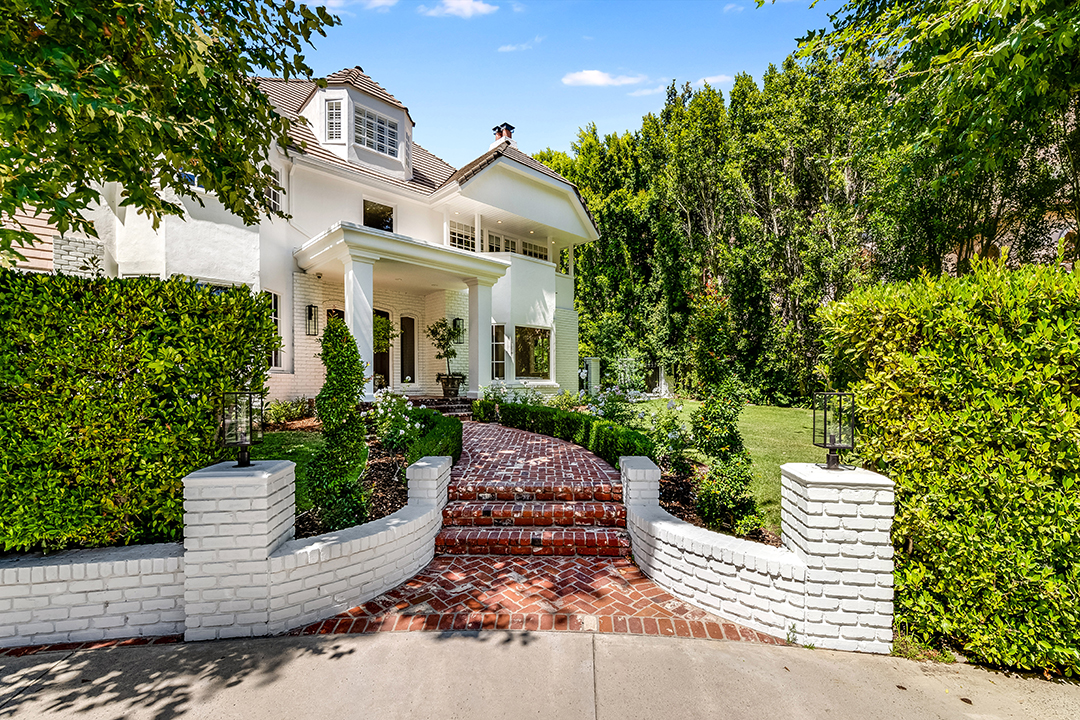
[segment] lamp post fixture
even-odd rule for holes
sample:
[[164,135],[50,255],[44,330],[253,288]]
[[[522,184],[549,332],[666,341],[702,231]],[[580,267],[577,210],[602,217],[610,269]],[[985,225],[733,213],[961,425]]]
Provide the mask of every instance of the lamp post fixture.
[[219,416],[220,428],[220,444],[226,448],[239,447],[238,464],[234,467],[251,467],[250,446],[261,442],[263,434],[262,426],[263,416],[263,398],[261,394],[249,391],[227,392],[222,394]]
[[826,470],[840,470],[838,450],[850,450],[854,448],[854,405],[852,393],[838,392],[815,392],[813,411],[813,441],[815,445],[827,450]]

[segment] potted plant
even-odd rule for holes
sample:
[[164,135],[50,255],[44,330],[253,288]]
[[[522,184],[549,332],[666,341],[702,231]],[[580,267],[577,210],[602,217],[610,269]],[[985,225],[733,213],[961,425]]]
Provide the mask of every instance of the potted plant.
[[455,328],[444,316],[425,329],[425,333],[432,342],[433,347],[437,350],[436,359],[445,359],[447,366],[447,372],[437,374],[437,380],[442,385],[443,397],[457,397],[460,385],[465,379],[464,374],[451,372],[450,360],[457,356],[457,352],[454,346],[462,337],[463,331]]

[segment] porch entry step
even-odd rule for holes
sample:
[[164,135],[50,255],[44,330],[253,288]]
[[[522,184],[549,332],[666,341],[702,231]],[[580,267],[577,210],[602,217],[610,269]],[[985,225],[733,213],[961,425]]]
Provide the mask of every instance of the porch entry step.
[[626,507],[620,503],[587,501],[583,502],[553,502],[453,501],[443,509],[443,527],[560,527],[626,527]]
[[585,501],[621,503],[623,499],[622,484],[570,479],[545,479],[521,477],[528,474],[527,470],[512,469],[507,471],[505,480],[492,480],[452,483],[449,488],[449,500],[495,502],[557,501],[562,502]]
[[476,528],[444,527],[436,539],[436,554],[566,556],[630,556],[630,539],[627,532],[620,528],[557,528],[547,529],[525,528]]

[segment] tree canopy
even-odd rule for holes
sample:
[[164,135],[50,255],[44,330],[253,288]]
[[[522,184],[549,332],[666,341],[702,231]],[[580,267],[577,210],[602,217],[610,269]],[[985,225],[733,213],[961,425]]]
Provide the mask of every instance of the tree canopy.
[[[291,119],[278,115],[251,77],[257,72],[288,78],[312,76],[302,52],[315,35],[340,22],[323,8],[270,0],[111,0],[0,0],[0,216],[12,221],[17,212],[43,216],[61,232],[96,233],[84,210],[101,199],[100,188],[106,183],[119,183],[119,202],[149,216],[156,227],[164,215],[183,215],[182,198],[201,202],[200,189],[212,194],[230,211],[250,225],[274,211],[266,197],[268,189],[279,188],[266,162],[268,148],[285,142]],[[29,232],[0,229],[0,251],[33,241]]]

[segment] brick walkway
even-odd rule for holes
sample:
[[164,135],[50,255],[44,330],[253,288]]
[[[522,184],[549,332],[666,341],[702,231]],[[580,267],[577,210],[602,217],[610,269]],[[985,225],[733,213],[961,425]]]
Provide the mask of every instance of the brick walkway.
[[686,604],[661,589],[625,558],[546,557],[536,558],[477,556],[440,556],[415,577],[384,595],[332,618],[292,632],[297,635],[407,631],[518,630],[585,631],[704,638],[783,644],[782,640],[730,623]]
[[453,471],[437,552],[450,553],[439,556],[417,576],[380,597],[327,620],[296,630],[293,634],[362,633],[391,631],[514,630],[553,630],[660,635],[751,641],[782,644],[780,640],[720,619],[675,598],[647,578],[627,557],[629,547],[619,474],[605,462],[579,446],[561,440],[495,425],[465,422],[463,457]]

